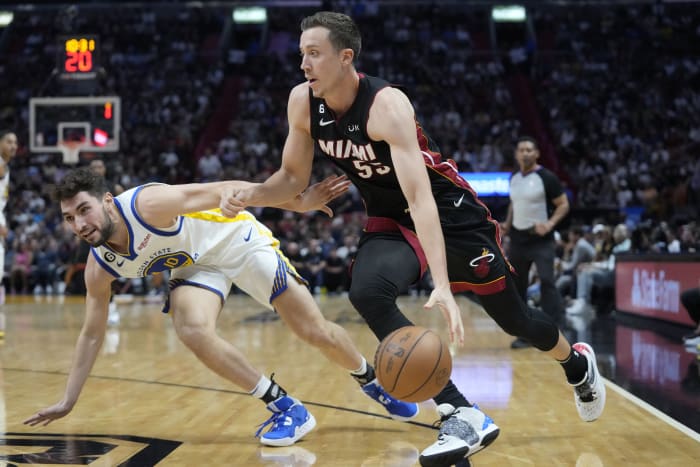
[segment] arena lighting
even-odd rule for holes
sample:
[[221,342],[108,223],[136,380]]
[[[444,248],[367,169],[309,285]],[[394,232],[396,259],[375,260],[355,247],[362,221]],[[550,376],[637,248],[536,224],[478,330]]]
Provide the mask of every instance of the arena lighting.
[[4,27],[7,26],[12,23],[13,19],[13,13],[10,11],[0,11],[0,27]]
[[511,5],[507,6],[494,6],[492,9],[492,18],[494,22],[524,22],[526,19],[526,12],[525,7],[518,5]]
[[233,9],[232,17],[235,24],[263,24],[267,22],[267,10],[263,7],[237,7]]

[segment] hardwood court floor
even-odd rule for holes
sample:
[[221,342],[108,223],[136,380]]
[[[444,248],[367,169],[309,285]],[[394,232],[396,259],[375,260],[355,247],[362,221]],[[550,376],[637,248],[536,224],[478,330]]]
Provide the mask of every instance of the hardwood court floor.
[[[34,412],[60,399],[83,316],[82,297],[10,297],[4,308],[8,323],[7,337],[0,351],[0,465],[34,465],[149,466],[258,465],[281,466],[415,466],[421,450],[436,439],[434,403],[424,403],[414,424],[390,421],[379,406],[364,395],[349,376],[291,334],[283,324],[246,297],[230,296],[218,323],[221,335],[238,345],[261,370],[274,376],[292,395],[306,402],[319,424],[304,440],[289,448],[263,448],[252,435],[269,414],[261,404],[209,371],[178,341],[168,317],[160,313],[158,304],[120,305],[121,325],[111,329],[78,404],[70,415],[45,427],[28,427],[20,423]],[[690,466],[700,459],[700,436],[665,422],[608,385],[606,413],[595,423],[580,422],[561,368],[535,349],[510,350],[510,339],[475,305],[460,296],[468,339],[464,348],[453,348],[455,384],[497,421],[502,434],[492,446],[472,458],[473,466],[591,466]],[[377,342],[352,309],[346,297],[320,297],[320,302],[327,317],[345,325],[365,355],[371,359]],[[420,309],[425,299],[405,297],[400,302],[410,319],[446,334],[439,312]]]

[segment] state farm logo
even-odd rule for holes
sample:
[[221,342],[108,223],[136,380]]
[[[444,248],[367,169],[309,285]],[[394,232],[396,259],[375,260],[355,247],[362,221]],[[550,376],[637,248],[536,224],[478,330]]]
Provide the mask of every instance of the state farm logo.
[[152,236],[151,233],[148,233],[142,242],[138,245],[137,250],[138,251],[140,251],[144,249],[148,244]]
[[633,283],[630,292],[632,305],[637,307],[654,309],[667,312],[675,313],[679,313],[680,307],[680,303],[681,283],[675,280],[667,280],[665,271],[661,270],[657,272],[638,268],[634,268],[633,273]]

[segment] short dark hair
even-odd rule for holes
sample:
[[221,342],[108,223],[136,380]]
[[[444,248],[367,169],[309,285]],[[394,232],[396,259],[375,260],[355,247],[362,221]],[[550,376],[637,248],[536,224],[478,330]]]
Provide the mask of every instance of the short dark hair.
[[89,167],[81,167],[70,172],[54,187],[53,194],[53,198],[59,202],[72,198],[81,192],[87,192],[91,195],[97,198],[101,198],[107,191],[106,183],[104,178],[96,173]]
[[326,11],[322,11],[304,18],[301,22],[301,30],[302,32],[315,27],[323,27],[329,30],[329,40],[337,51],[348,48],[353,50],[354,54],[354,59],[358,58],[361,51],[361,35],[358,27],[351,17],[341,13]]
[[522,142],[528,142],[532,143],[535,149],[535,150],[539,151],[539,147],[537,142],[534,137],[529,136],[527,135],[523,135],[518,138],[516,145],[516,147]]

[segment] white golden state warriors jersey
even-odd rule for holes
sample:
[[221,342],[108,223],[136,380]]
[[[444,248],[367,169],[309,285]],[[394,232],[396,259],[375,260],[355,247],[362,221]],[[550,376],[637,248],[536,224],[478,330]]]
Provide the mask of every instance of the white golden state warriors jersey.
[[93,256],[102,267],[116,277],[134,278],[195,265],[209,269],[213,272],[225,270],[227,275],[237,276],[242,272],[248,256],[251,252],[261,248],[277,248],[279,244],[267,227],[257,221],[253,215],[245,211],[233,218],[226,217],[218,209],[193,213],[177,217],[173,226],[165,229],[160,229],[149,225],[141,218],[136,209],[136,197],[144,186],[140,186],[127,191],[114,198],[115,204],[127,226],[129,236],[128,251],[123,253],[118,252],[105,245],[92,249]]

